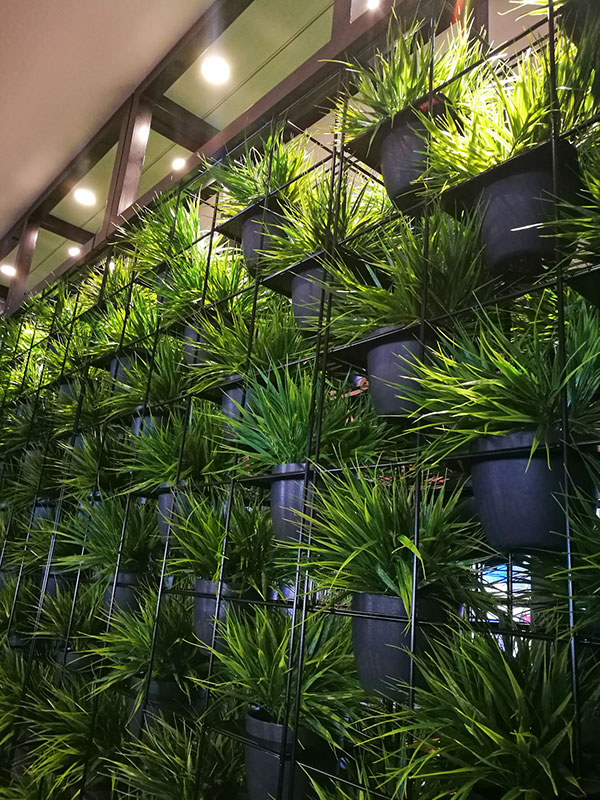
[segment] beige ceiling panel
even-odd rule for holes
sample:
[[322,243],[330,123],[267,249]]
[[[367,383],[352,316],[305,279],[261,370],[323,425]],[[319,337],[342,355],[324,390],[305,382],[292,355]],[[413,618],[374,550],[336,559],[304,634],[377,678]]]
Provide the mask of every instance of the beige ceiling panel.
[[69,258],[68,253],[68,248],[74,245],[74,243],[49,231],[40,229],[26,287],[28,289],[34,286],[53,270]]
[[174,143],[155,131],[151,130],[149,137],[143,171],[138,192],[138,198],[173,171],[172,162],[177,158],[187,159],[192,153],[183,147]]
[[[333,0],[256,0],[166,93],[168,97],[220,129],[237,117],[330,40],[333,11]],[[203,59],[210,55],[218,55],[227,59],[231,68],[231,80],[226,86],[210,86],[201,76],[200,67]]]

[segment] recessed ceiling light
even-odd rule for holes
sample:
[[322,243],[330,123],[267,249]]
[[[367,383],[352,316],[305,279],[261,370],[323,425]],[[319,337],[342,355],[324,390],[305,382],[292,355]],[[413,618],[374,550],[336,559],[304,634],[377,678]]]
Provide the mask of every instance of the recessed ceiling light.
[[96,196],[90,189],[80,188],[75,191],[74,196],[75,200],[79,203],[85,206],[93,206],[96,202]]
[[108,266],[109,266],[109,269],[110,273],[113,273],[115,269],[116,265],[114,260],[111,259]]
[[185,166],[186,162],[186,159],[179,157],[180,158],[175,158],[172,163],[172,168],[174,171],[178,171],[182,170]]
[[16,269],[13,265],[3,264],[0,268],[0,272],[5,275],[9,277],[14,277],[16,274]]
[[81,253],[81,248],[76,246],[73,246],[68,249],[68,255],[73,258],[79,256]]
[[228,62],[223,58],[219,56],[209,56],[202,61],[201,72],[207,82],[218,85],[226,83],[229,80],[231,71]]
[[378,8],[380,4],[380,0],[367,0],[367,10],[374,10]]

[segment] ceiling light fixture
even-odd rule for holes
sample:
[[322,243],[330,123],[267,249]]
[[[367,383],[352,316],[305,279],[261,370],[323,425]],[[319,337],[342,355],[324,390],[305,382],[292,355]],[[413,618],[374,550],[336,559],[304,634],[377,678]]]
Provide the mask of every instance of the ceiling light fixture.
[[68,249],[68,255],[73,258],[78,257],[81,253],[81,248],[77,246],[73,246]]
[[187,160],[181,157],[178,157],[173,160],[172,165],[172,170],[174,171],[178,171],[182,170],[185,166]]
[[82,205],[87,206],[93,206],[96,202],[96,198],[95,194],[90,189],[80,188],[75,191],[74,196],[75,200]]
[[378,8],[380,4],[380,0],[367,0],[367,10],[374,10]]
[[221,85],[225,83],[229,80],[231,72],[228,62],[223,58],[219,56],[209,56],[202,61],[201,70],[202,75],[207,82],[217,85]]
[[3,264],[0,268],[0,272],[5,275],[9,277],[14,277],[16,274],[16,269],[14,266],[7,264]]

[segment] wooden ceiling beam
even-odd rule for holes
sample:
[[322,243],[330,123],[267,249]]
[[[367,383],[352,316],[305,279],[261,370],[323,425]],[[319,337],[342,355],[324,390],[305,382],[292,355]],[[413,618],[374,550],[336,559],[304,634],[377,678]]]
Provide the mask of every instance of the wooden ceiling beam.
[[218,132],[216,128],[178,104],[166,97],[162,97],[154,104],[152,119],[152,129],[179,145],[193,152],[198,149]]
[[[53,215],[49,214],[38,220],[41,228],[78,244],[85,245],[94,237],[94,233],[59,218]],[[33,219],[38,219],[35,215]]]

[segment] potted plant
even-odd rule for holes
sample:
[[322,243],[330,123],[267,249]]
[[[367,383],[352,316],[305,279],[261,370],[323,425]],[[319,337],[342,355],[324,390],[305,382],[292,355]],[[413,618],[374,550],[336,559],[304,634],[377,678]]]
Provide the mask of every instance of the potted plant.
[[[349,87],[338,103],[337,118],[341,133],[347,138],[346,145],[350,152],[381,172],[389,198],[400,210],[407,211],[418,205],[424,186],[422,180],[427,164],[424,126],[417,111],[430,115],[446,108],[455,116],[463,101],[466,87],[477,80],[477,66],[483,55],[480,41],[473,35],[470,24],[458,23],[448,41],[445,37],[435,46],[429,38],[427,22],[415,20],[404,29],[394,14],[390,23],[384,52],[377,50],[372,60],[367,63],[356,61],[344,63],[352,78]],[[430,85],[434,87],[434,94],[429,99]],[[436,89],[443,85],[443,91],[438,93]]]
[[[104,669],[98,679],[98,687],[101,691],[114,686],[126,687],[133,693],[135,710],[140,712],[148,681],[148,703],[145,709],[147,715],[154,718],[160,712],[171,716],[180,713],[191,713],[195,687],[189,680],[201,667],[201,653],[194,636],[193,599],[171,593],[163,598],[157,612],[157,590],[147,588],[136,610],[120,608],[112,619],[110,629],[103,634],[98,643],[89,648],[90,653],[104,660]],[[142,722],[139,714],[133,728]]]
[[[188,575],[193,577],[195,589],[194,626],[196,637],[205,646],[222,647],[222,640],[212,637],[216,619],[224,623],[230,604],[229,597],[245,597],[258,594],[265,597],[269,588],[273,554],[272,543],[272,528],[269,513],[262,508],[258,494],[238,496],[234,499],[229,518],[229,530],[225,526],[225,513],[228,498],[222,493],[210,498],[188,492],[182,496],[173,529],[177,545],[168,569],[174,574]],[[220,576],[222,580],[220,592],[218,583]],[[217,614],[217,596],[219,601]]]
[[159,539],[156,523],[156,511],[152,504],[113,498],[97,502],[82,503],[77,511],[68,515],[60,522],[57,533],[58,539],[77,549],[78,553],[60,558],[57,563],[65,569],[73,571],[88,571],[99,576],[105,581],[104,602],[109,608],[113,603],[124,610],[135,607],[137,590],[141,577],[149,571],[151,557],[158,547]]
[[[260,473],[270,469],[273,475],[270,485],[272,518],[275,538],[281,541],[298,541],[307,487],[305,482],[313,390],[311,373],[304,369],[275,369],[269,374],[260,372],[247,383],[247,391],[252,395],[251,407],[241,405],[239,418],[230,420],[235,436],[227,446],[241,456],[240,469]],[[390,440],[382,426],[375,418],[364,394],[353,396],[351,390],[341,382],[326,381],[320,439],[320,464],[325,465],[351,458],[368,457],[381,450]],[[309,467],[308,474],[310,480],[313,472]]]
[[[248,708],[246,719],[246,735],[250,740],[246,746],[247,789],[251,800],[263,800],[278,796],[279,770],[283,772],[284,798],[291,787],[291,754],[294,736],[297,740],[297,759],[326,770],[331,769],[333,753],[353,713],[353,705],[359,700],[360,692],[353,669],[348,620],[341,621],[328,615],[312,615],[306,621],[304,639],[305,645],[303,667],[299,682],[297,674],[297,657],[290,661],[290,640],[292,633],[292,621],[287,614],[257,606],[251,615],[230,612],[221,628],[226,647],[214,653],[221,668],[209,684],[220,695]],[[284,724],[286,717],[286,689],[288,674],[291,669],[291,709],[298,691],[300,706],[300,728],[293,732],[289,726],[285,734],[286,748],[283,752]],[[309,794],[309,780],[304,771],[296,765],[293,779],[295,800],[304,800]]]
[[[340,476],[330,475],[323,478],[323,485],[316,492],[310,543],[305,546],[311,558],[306,565],[318,587],[352,596],[352,626],[355,660],[361,684],[368,691],[398,699],[398,684],[408,683],[410,673],[411,612],[413,599],[413,571],[415,558],[418,563],[416,646],[420,652],[429,646],[430,639],[450,624],[463,605],[480,612],[492,608],[492,602],[478,578],[474,565],[490,555],[483,543],[480,527],[475,521],[465,522],[461,514],[462,485],[450,490],[447,485],[449,475],[442,473],[424,473],[417,488],[415,475],[409,472],[387,473],[379,469],[368,471],[346,466]],[[414,543],[415,513],[415,494],[420,491],[418,547]]]
[[100,428],[94,427],[74,437],[70,442],[60,441],[59,446],[62,452],[62,457],[55,460],[55,470],[61,470],[61,483],[66,489],[68,496],[85,501],[104,496],[109,496],[124,486],[128,476],[113,469],[122,448],[121,442],[126,432],[114,426],[104,426]]
[[425,342],[421,341],[420,320],[423,314],[423,296],[426,291],[428,320],[440,318],[439,325],[450,322],[452,313],[489,298],[495,287],[484,275],[482,252],[479,236],[481,224],[479,214],[465,214],[456,219],[438,209],[429,216],[427,231],[429,241],[428,258],[425,260],[424,221],[409,221],[404,218],[397,220],[391,229],[386,227],[381,232],[380,256],[373,265],[378,280],[369,285],[359,279],[341,261],[330,265],[331,290],[337,300],[336,315],[331,324],[331,334],[348,345],[336,349],[340,356],[357,366],[366,369],[370,394],[377,414],[390,420],[403,418],[414,409],[414,404],[399,397],[396,386],[409,383],[415,358],[423,358],[429,346],[435,342],[435,326],[427,325]]
[[265,250],[269,248],[268,234],[277,229],[282,199],[294,205],[297,200],[303,174],[308,170],[310,163],[306,150],[306,141],[303,135],[286,142],[284,126],[278,126],[268,136],[262,146],[247,146],[240,158],[225,160],[211,166],[208,174],[226,189],[221,202],[222,210],[229,216],[235,215],[236,223],[231,228],[231,223],[221,226],[226,234],[232,229],[236,238],[241,242],[247,269],[252,276],[256,276]]
[[262,267],[265,285],[291,298],[296,322],[301,330],[315,330],[323,297],[323,281],[325,277],[325,266],[333,259],[344,261],[363,281],[371,280],[371,273],[363,261],[375,261],[381,239],[378,233],[382,218],[392,210],[383,189],[379,184],[368,181],[363,176],[349,175],[348,169],[334,182],[326,171],[319,170],[303,185],[295,204],[285,202],[277,229],[269,234],[269,250],[265,252]]
[[[540,226],[554,217],[556,200],[575,201],[581,186],[576,150],[567,142],[561,139],[559,154],[559,198],[554,195],[553,161],[551,143],[552,109],[547,48],[531,48],[521,56],[514,71],[507,66],[497,65],[481,78],[465,99],[465,108],[459,120],[449,113],[421,117],[430,139],[429,166],[426,175],[427,187],[434,193],[455,185],[445,196],[450,209],[481,207],[483,211],[482,239],[486,263],[492,274],[511,279],[534,274],[543,267],[556,263],[556,241]],[[589,93],[589,68],[575,57],[575,48],[559,36],[556,49],[557,86],[562,128],[566,131],[590,115],[594,105]]]
[[[118,754],[129,713],[126,697],[111,691],[92,693],[86,676],[78,679],[74,676],[66,685],[49,687],[43,700],[36,700],[27,704],[25,716],[36,741],[28,771],[30,777],[44,784],[47,798],[85,797],[91,800],[111,800],[111,779],[106,763]],[[78,794],[81,788],[85,794]]]
[[425,685],[417,690],[415,706],[388,715],[389,731],[401,731],[401,745],[406,756],[404,765],[382,779],[382,788],[408,782],[415,787],[416,797],[445,796],[451,794],[459,800],[475,797],[490,800],[512,797],[595,797],[598,790],[597,752],[593,718],[597,705],[595,668],[586,657],[581,659],[578,709],[582,730],[581,749],[584,755],[578,768],[574,765],[572,740],[576,714],[569,665],[569,648],[566,642],[516,640],[513,648],[503,649],[494,635],[457,635],[436,649],[436,653],[419,659]]
[[[488,540],[494,548],[503,552],[528,552],[541,549],[563,549],[565,525],[563,503],[565,490],[561,452],[553,448],[561,439],[560,393],[567,390],[572,441],[585,441],[596,429],[598,380],[597,366],[600,355],[600,319],[581,299],[569,301],[566,351],[568,355],[566,369],[561,368],[553,311],[556,298],[548,290],[540,295],[536,304],[525,304],[508,325],[506,316],[480,311],[475,329],[458,326],[454,333],[443,338],[427,363],[415,363],[413,388],[402,392],[419,405],[415,417],[429,439],[424,458],[437,462],[451,454],[468,453],[475,503]],[[595,494],[576,450],[572,452],[569,465],[571,482],[587,495],[589,503],[595,501]]]
[[[140,796],[152,800],[195,800],[199,797],[214,800],[234,800],[239,796],[243,772],[243,752],[239,743],[228,736],[213,733],[205,736],[201,727],[202,718],[198,723],[184,719],[170,722],[158,716],[152,726],[144,732],[143,738],[132,737],[126,741],[118,756],[110,766],[119,781],[124,783]],[[203,735],[203,742],[200,761],[198,742]]]

